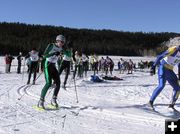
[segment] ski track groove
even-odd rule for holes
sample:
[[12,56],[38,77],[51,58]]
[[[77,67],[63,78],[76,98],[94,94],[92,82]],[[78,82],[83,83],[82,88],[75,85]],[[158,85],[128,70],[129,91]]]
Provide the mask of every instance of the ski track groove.
[[[164,119],[161,119],[149,117],[150,118],[138,115],[136,115],[120,112],[115,112],[110,110],[104,109],[102,110],[105,111],[100,113],[107,115],[105,116],[109,115],[114,116],[114,115],[119,117],[120,118],[131,120],[140,121],[147,123],[149,123],[149,122],[161,124],[163,121],[164,123]],[[25,90],[26,94],[31,96],[33,99],[37,99],[37,97],[32,94],[31,94],[27,92],[27,88],[23,89]],[[85,109],[80,109],[80,111],[88,110],[88,108],[83,108]],[[93,112],[93,110],[90,111]],[[97,110],[96,111],[97,113]]]
[[[47,124],[43,121],[39,121],[43,118],[39,119],[36,118],[36,117],[31,114],[33,113],[29,114],[28,112],[25,112],[21,109],[19,109],[9,104],[10,107],[14,109],[20,113],[24,115],[32,117],[29,119],[35,120],[33,121],[29,121],[29,123],[34,122],[39,123],[47,127],[52,128],[54,127],[52,126]],[[13,124],[10,124],[3,127],[8,127],[12,126]],[[20,125],[23,123],[17,123],[15,124],[14,125]],[[17,101],[16,104],[17,106],[18,104],[18,103]],[[20,103],[19,105],[22,106]],[[13,101],[12,98],[11,100]],[[57,130],[59,130],[58,128]]]
[[[163,122],[164,124],[164,119],[153,118],[151,117],[146,117],[138,115],[131,114],[127,113],[112,111],[111,110],[103,109],[103,112],[98,111],[99,110],[90,109],[86,108],[88,109],[80,109],[80,111],[84,111],[91,112],[95,114],[96,114],[96,111],[98,114],[102,114],[106,116],[111,116],[116,117],[127,120],[127,122],[130,121],[134,120],[135,121],[139,121],[144,122],[144,126],[146,124],[156,123],[155,124],[153,124],[157,126]],[[38,100],[39,100],[39,96],[36,95],[28,91],[28,89],[30,89],[32,85],[30,86],[24,85],[20,87],[17,90],[17,91],[19,95],[23,95],[24,94],[33,99]],[[82,81],[78,80],[77,79],[76,83],[77,88],[79,84],[81,84]],[[126,96],[129,96],[131,92],[131,89],[129,90],[124,93],[128,95]],[[73,93],[71,92],[69,92],[69,95],[73,95]],[[74,88],[73,87],[73,86],[71,87],[71,86],[70,84],[70,88]],[[47,111],[53,113],[54,115],[54,113],[55,112]],[[82,91],[81,94],[83,94]],[[166,96],[165,93],[164,96]],[[50,126],[49,126],[47,127],[52,127]],[[42,123],[41,121],[40,123]],[[28,116],[28,113],[27,114]]]
[[[33,93],[28,92],[28,89],[32,88],[30,87],[32,86],[28,86],[24,87],[26,86],[20,86],[22,87],[18,88],[18,93],[22,96],[23,94],[23,97],[25,93],[29,98],[36,100],[39,100],[40,96],[32,94]],[[73,111],[72,109],[71,109],[62,108],[67,106],[61,106],[59,110],[64,110],[70,113],[75,116],[79,116],[78,115],[80,111],[80,107],[79,110],[77,108],[78,112]],[[50,112],[56,115],[56,113],[53,113],[55,112],[49,110],[48,112]],[[20,90],[24,91],[22,92],[22,94]]]

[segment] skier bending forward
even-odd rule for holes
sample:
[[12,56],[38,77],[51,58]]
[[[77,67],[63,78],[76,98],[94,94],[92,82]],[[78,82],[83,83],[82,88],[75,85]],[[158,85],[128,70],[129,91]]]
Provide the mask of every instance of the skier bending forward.
[[62,35],[58,35],[56,38],[56,43],[49,44],[44,53],[45,62],[44,65],[44,71],[45,75],[46,83],[41,92],[41,96],[39,101],[38,103],[38,107],[41,108],[45,109],[44,104],[45,96],[52,83],[52,79],[53,79],[56,85],[51,102],[52,105],[56,107],[58,107],[57,101],[57,96],[60,89],[60,80],[58,72],[55,65],[58,59],[58,57],[61,51],[62,51],[62,47],[65,43],[65,37]]
[[159,83],[158,87],[154,90],[151,97],[149,101],[149,106],[154,109],[153,105],[154,101],[159,94],[163,89],[166,83],[167,80],[169,83],[173,88],[173,93],[171,103],[169,104],[169,108],[174,108],[175,103],[177,100],[179,96],[180,91],[180,87],[178,81],[178,79],[174,71],[173,72],[173,67],[176,65],[178,65],[178,71],[180,68],[180,45],[177,46],[170,46],[167,50],[157,57],[157,58],[151,68],[151,73],[152,75],[155,74],[155,68],[159,63],[158,73],[158,77]]

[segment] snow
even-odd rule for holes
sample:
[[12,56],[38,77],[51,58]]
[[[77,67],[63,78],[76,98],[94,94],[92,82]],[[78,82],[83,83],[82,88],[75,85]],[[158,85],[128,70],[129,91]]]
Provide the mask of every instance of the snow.
[[[16,74],[17,64],[17,60],[15,59],[12,64],[11,73],[7,74],[5,73],[4,61],[4,57],[0,57],[0,134],[145,134],[165,134],[165,119],[176,119],[180,118],[180,102],[178,99],[176,107],[177,111],[170,111],[167,107],[171,99],[172,91],[172,87],[167,83],[164,89],[155,101],[155,107],[158,112],[152,112],[144,109],[144,105],[148,102],[151,95],[158,83],[157,79],[157,75],[151,76],[150,77],[148,68],[143,71],[138,70],[130,74],[121,74],[117,71],[114,71],[113,74],[123,79],[122,81],[111,81],[106,80],[101,83],[94,83],[89,80],[90,76],[94,72],[88,71],[88,77],[83,79],[77,78],[76,83],[77,92],[79,103],[77,103],[74,83],[70,76],[68,80],[67,91],[61,88],[58,97],[58,101],[60,106],[60,110],[56,110],[38,111],[31,107],[37,104],[41,90],[45,83],[44,74],[38,73],[39,78],[37,80],[35,85],[26,86],[28,74],[27,73],[21,74]],[[141,60],[146,61],[154,60],[154,57],[121,57],[127,60],[132,59],[135,63]],[[46,95],[46,105],[49,103],[52,96],[53,89],[50,89]],[[117,65],[117,60],[121,58],[117,56],[110,56],[115,62]],[[61,79],[63,82],[64,76],[62,73]]]

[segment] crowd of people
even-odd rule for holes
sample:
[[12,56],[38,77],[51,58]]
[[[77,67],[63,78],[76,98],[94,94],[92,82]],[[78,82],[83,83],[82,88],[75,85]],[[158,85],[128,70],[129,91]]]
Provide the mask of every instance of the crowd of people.
[[[171,103],[168,107],[174,108],[175,103],[179,96],[180,92],[180,87],[178,83],[178,79],[173,71],[173,67],[177,64],[179,64],[179,54],[180,48],[179,46],[171,47],[157,58],[155,62],[151,61],[150,62],[141,60],[136,67],[136,63],[130,59],[126,60],[121,57],[116,64],[113,60],[109,56],[98,58],[100,57],[96,54],[87,55],[86,53],[76,50],[74,53],[72,41],[67,43],[66,38],[62,35],[57,35],[55,43],[48,44],[46,49],[43,54],[44,55],[39,55],[38,49],[34,48],[26,55],[24,59],[28,69],[27,71],[28,75],[27,85],[31,83],[31,77],[34,73],[32,84],[35,84],[37,75],[40,69],[45,74],[45,78],[46,82],[41,92],[40,98],[37,107],[44,109],[44,103],[46,94],[48,90],[51,86],[53,81],[54,86],[54,90],[51,102],[52,105],[57,108],[58,106],[57,99],[60,88],[60,78],[63,71],[65,72],[65,76],[62,86],[65,89],[70,72],[72,72],[72,79],[76,79],[76,77],[82,78],[83,77],[87,77],[87,72],[92,71],[94,76],[99,73],[104,74],[105,76],[109,75],[113,75],[114,68],[117,63],[117,67],[117,69],[120,75],[126,72],[131,75],[138,67],[141,71],[145,68],[151,68],[151,75],[155,74],[155,66],[159,65],[158,75],[159,83],[158,87],[154,91],[148,103],[151,108],[153,108],[153,104],[156,98],[163,89],[167,80],[173,88],[173,94]],[[5,72],[10,74],[12,61],[15,59],[12,55],[6,53],[5,58]],[[21,68],[23,59],[21,51],[19,54],[17,57],[18,64],[17,69],[17,73],[19,74],[23,73]]]

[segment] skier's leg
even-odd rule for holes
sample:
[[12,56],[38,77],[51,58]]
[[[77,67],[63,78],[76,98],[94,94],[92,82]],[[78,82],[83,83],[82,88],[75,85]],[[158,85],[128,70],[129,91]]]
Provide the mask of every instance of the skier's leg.
[[44,71],[46,83],[43,88],[41,92],[41,99],[43,99],[43,101],[48,90],[52,83],[52,79],[51,72],[50,71],[52,67],[51,66],[50,64],[48,67],[45,67]]
[[67,82],[68,77],[70,73],[70,63],[71,62],[67,63],[66,72],[64,82],[64,88]]
[[29,71],[27,84],[31,83],[30,82],[32,72],[32,68],[33,69],[31,65],[30,66]]
[[8,72],[9,68],[9,64],[6,64],[5,72],[8,73],[9,71]]
[[166,82],[166,76],[165,72],[166,74],[166,69],[164,69],[164,68],[161,64],[158,71],[158,77],[159,83],[158,87],[154,90],[150,99],[150,103],[152,103],[153,105],[153,103],[156,98],[160,93],[164,87]]
[[58,72],[58,70],[54,67],[51,73],[52,78],[54,81],[56,85],[56,86],[54,90],[53,96],[57,97],[60,87],[60,78]]
[[57,98],[60,88],[60,78],[57,70],[56,69],[55,67],[53,70],[54,71],[50,73],[52,73],[52,77],[56,85],[55,89],[54,90],[53,96],[51,102],[52,105],[56,107],[58,107],[57,100],[56,102]]
[[41,94],[40,99],[38,103],[38,107],[44,108],[44,102],[46,94],[48,90],[51,85],[52,81],[51,72],[50,72],[52,67],[50,66],[52,65],[47,62],[49,61],[45,61],[44,71],[46,83],[43,88],[41,92]]
[[19,75],[20,71],[20,66],[18,62],[17,72]]
[[178,79],[176,75],[173,71],[174,70],[169,70],[169,75],[168,73],[167,79],[169,83],[173,88],[173,91],[171,103],[170,103],[169,107],[172,107],[173,108],[175,103],[177,100],[179,96],[180,92],[180,87],[178,81]]
[[34,74],[33,79],[33,84],[35,84],[36,76],[37,72],[38,62],[33,64],[35,65],[34,66],[33,70]]

